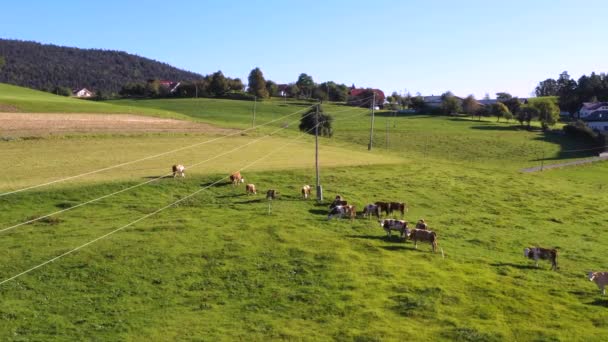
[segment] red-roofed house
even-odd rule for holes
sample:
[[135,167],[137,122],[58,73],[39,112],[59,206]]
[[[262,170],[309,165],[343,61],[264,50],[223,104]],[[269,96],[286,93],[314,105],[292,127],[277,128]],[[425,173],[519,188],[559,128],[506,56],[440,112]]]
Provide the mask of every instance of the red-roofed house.
[[352,87],[349,92],[347,103],[352,105],[364,107],[369,107],[372,103],[372,97],[375,93],[375,102],[377,107],[382,107],[384,103],[385,99],[385,95],[383,91],[378,89],[366,88],[356,88]]

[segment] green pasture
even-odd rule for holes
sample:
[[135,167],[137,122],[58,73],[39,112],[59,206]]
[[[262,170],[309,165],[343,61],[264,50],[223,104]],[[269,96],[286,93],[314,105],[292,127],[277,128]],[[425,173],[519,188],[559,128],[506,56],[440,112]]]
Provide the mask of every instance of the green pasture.
[[49,93],[2,83],[0,83],[0,112],[5,111],[11,111],[31,113],[88,113],[121,114],[138,114],[169,118],[186,119],[187,117],[168,110],[163,110],[151,109],[143,107],[121,106],[116,106],[106,102],[101,102],[54,95]]
[[[368,151],[370,117],[366,111],[332,104],[325,108],[335,117],[333,138],[321,138],[321,177],[326,199],[324,203],[299,198],[302,184],[314,184],[314,139],[310,136],[299,139],[294,123],[273,137],[264,137],[272,129],[259,129],[176,153],[47,187],[0,197],[0,229],[124,189],[166,173],[172,163],[192,164],[263,137],[258,143],[189,170],[185,179],[166,178],[32,224],[0,233],[0,282],[110,232],[200,190],[195,196],[66,256],[0,286],[0,340],[206,340],[473,341],[602,341],[608,338],[608,301],[586,277],[587,270],[608,270],[605,252],[608,220],[607,162],[527,174],[519,172],[520,168],[537,165],[543,155],[546,163],[587,156],[564,151],[586,147],[562,135],[520,128],[517,124],[455,117],[377,113],[372,151]],[[0,175],[0,193],[144,157],[218,137],[201,134],[146,134],[142,135],[83,135],[25,140],[0,141],[0,158],[17,171]],[[328,200],[339,193],[358,208],[378,200],[406,202],[410,209],[404,217],[408,222],[424,218],[437,233],[444,255],[431,253],[430,246],[387,237],[374,219],[326,220]],[[141,106],[151,111],[170,111],[226,127],[249,128],[252,102],[201,99],[124,101],[112,102],[115,107]],[[257,185],[258,195],[246,195],[243,187],[213,182],[290,142],[287,148],[244,171],[245,179]],[[271,100],[256,104],[256,117],[261,124],[309,105]],[[551,271],[549,262],[541,262],[539,269],[522,256],[524,246],[558,247],[558,272]],[[266,189],[277,189],[280,198],[270,203],[263,198]]]

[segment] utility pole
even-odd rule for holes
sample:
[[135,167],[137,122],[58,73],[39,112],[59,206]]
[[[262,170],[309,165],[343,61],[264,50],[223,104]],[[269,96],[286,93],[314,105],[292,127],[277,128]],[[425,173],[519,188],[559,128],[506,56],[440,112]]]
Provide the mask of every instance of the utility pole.
[[316,189],[317,201],[322,201],[323,199],[323,195],[322,188],[320,184],[319,158],[318,145],[318,137],[319,115],[319,105],[318,103],[316,107],[315,122],[315,156],[316,178]]
[[257,96],[254,96],[254,101],[253,114],[252,127],[255,127],[256,111],[257,100]]
[[373,134],[374,125],[375,111],[374,113],[375,107],[375,91],[371,90],[373,91],[373,98],[371,112],[371,119],[370,134],[370,138],[368,146],[368,150],[370,151],[372,150],[372,146]]
[[542,149],[542,153],[541,162],[540,171],[543,171],[544,165],[544,157],[545,159],[544,149]]

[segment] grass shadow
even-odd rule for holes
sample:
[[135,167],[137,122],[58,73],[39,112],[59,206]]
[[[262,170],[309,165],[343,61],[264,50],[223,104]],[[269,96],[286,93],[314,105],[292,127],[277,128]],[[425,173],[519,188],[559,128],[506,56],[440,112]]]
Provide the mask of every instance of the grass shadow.
[[409,247],[402,245],[400,246],[382,246],[379,248],[389,251],[397,251],[410,250],[414,250],[414,248],[413,247]]
[[506,126],[497,126],[493,125],[481,126],[471,126],[470,128],[472,129],[490,131],[529,131],[525,128],[520,127],[522,126],[516,125],[510,125]]
[[325,216],[328,215],[328,210],[314,209],[309,209],[309,212],[312,214],[317,215],[321,215]]
[[261,203],[266,201],[266,200],[262,198],[258,198],[260,199],[254,199],[237,202],[234,203],[236,204],[244,204]]
[[529,269],[542,269],[539,267],[537,268],[536,266],[528,264],[524,264],[504,263],[492,263],[491,266],[496,267],[502,267],[507,266],[519,269],[524,269],[522,270]]
[[225,187],[231,184],[230,182],[219,183],[215,182],[208,182],[206,183],[201,183],[200,186],[203,187]]
[[165,179],[174,178],[173,176],[169,175],[163,175],[159,176],[145,176],[141,178],[148,179]]
[[599,306],[603,307],[608,308],[608,299],[597,299],[591,302],[587,303],[589,305]]

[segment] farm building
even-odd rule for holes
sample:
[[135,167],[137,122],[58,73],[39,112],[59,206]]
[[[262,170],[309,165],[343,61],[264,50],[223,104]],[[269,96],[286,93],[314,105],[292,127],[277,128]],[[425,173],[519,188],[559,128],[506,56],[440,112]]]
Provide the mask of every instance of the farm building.
[[607,111],[608,111],[608,102],[596,102],[594,103],[590,102],[586,102],[588,103],[584,103],[579,111],[579,116],[582,120],[583,119],[596,113],[596,112]]
[[74,89],[73,92],[73,96],[81,98],[88,98],[93,96],[95,94],[89,90],[85,88],[81,88],[77,89]]
[[593,130],[599,132],[608,132],[608,110],[597,110],[592,112],[592,114],[580,118]]

